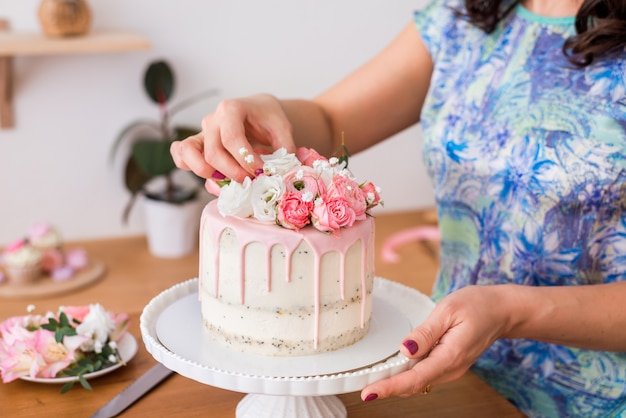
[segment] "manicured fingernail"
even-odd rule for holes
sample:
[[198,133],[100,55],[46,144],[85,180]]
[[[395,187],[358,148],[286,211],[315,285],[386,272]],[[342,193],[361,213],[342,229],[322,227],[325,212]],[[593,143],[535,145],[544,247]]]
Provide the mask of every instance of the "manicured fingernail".
[[366,402],[372,401],[378,398],[378,395],[376,393],[372,393],[368,395],[367,396],[364,400]]
[[223,180],[225,179],[225,175],[220,172],[221,171],[215,170],[212,175],[212,177],[219,180]]
[[260,175],[264,173],[262,172],[264,172],[262,168],[259,168],[255,170],[255,176],[259,176]]
[[403,344],[407,349],[410,353],[411,355],[415,354],[418,350],[418,345],[416,341],[412,340],[405,340],[403,343]]

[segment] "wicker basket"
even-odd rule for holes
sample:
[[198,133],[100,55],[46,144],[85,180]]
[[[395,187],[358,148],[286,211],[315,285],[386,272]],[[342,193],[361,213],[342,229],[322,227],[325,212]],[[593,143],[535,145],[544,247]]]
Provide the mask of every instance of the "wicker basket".
[[45,35],[51,37],[57,37],[76,36],[83,35],[88,32],[91,22],[91,10],[86,0],[42,0],[39,7],[38,14],[39,20]]

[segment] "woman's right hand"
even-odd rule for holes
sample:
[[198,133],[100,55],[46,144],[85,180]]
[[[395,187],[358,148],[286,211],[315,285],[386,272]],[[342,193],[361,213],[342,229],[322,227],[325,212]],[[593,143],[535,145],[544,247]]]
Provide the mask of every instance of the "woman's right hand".
[[[204,117],[202,123],[202,131],[181,141],[174,141],[171,145],[170,152],[177,167],[192,171],[197,175],[206,179],[206,189],[217,196],[220,188],[215,181],[224,177],[240,182],[246,177],[254,177],[263,166],[259,151],[264,148],[270,151],[283,147],[289,152],[295,152],[296,148],[292,136],[291,125],[278,99],[270,95],[264,94],[244,98],[223,100],[217,107],[215,112]],[[247,150],[247,154],[239,151],[243,149]]]

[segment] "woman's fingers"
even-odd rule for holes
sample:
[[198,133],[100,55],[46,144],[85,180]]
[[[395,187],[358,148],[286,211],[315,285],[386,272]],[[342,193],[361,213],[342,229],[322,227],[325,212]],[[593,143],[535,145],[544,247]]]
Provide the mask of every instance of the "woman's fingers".
[[221,188],[214,179],[206,179],[205,184],[205,189],[210,193],[216,196],[219,196]]
[[193,171],[197,175],[207,179],[206,188],[212,193],[218,191],[214,178],[214,173],[241,183],[245,177],[253,177],[262,172],[263,162],[260,155],[266,151],[271,152],[283,146],[289,152],[295,152],[296,148],[291,133],[291,126],[279,101],[271,95],[259,95],[248,98],[224,100],[218,106],[215,112],[204,117],[202,123],[202,131],[198,134],[172,144],[170,149],[175,163],[179,168]]

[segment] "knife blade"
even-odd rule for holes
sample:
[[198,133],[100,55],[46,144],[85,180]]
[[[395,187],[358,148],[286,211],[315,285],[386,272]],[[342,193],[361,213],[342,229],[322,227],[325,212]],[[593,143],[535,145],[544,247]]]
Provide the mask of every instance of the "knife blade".
[[142,375],[135,381],[123,390],[92,415],[91,418],[110,418],[118,415],[173,373],[174,372],[160,363],[158,363]]

